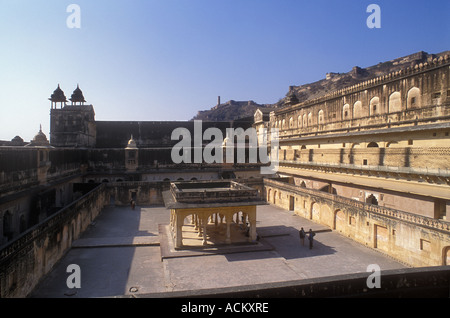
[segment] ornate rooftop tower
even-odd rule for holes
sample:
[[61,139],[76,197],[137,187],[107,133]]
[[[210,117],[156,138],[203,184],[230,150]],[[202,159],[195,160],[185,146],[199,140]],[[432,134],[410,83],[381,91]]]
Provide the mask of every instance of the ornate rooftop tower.
[[[50,142],[52,146],[59,147],[91,147],[95,146],[96,135],[95,114],[93,106],[84,104],[86,101],[78,84],[70,97],[71,105],[66,105],[67,100],[58,84],[58,88],[55,90],[50,99],[52,103],[50,123]],[[56,102],[61,102],[61,108],[52,107]]]
[[64,93],[58,83],[58,86],[54,91],[50,98],[48,99],[52,102],[51,103],[52,110],[54,105],[55,110],[58,102],[59,102],[62,109],[64,102],[64,106],[67,101],[66,97]]
[[85,101],[83,94],[77,83],[77,87],[73,92],[71,96],[70,100],[72,103],[72,105],[77,104],[77,102],[81,104],[79,105],[84,105]]

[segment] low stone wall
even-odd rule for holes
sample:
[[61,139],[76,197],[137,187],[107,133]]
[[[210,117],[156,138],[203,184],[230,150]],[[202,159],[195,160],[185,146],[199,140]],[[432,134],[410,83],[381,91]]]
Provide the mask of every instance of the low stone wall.
[[96,217],[105,205],[105,184],[100,184],[96,188],[37,225],[29,229],[16,239],[0,249],[0,298],[15,297],[26,297],[38,283],[52,268],[70,248],[72,244]]
[[147,182],[141,181],[126,181],[124,182],[120,182],[106,183],[107,191],[107,200],[109,204],[119,206],[130,205],[130,201],[134,200],[137,205],[163,205],[162,192],[168,190],[170,187],[170,182],[162,181]]
[[[170,190],[170,181],[155,181],[151,182],[143,181],[126,181],[124,182],[114,182],[106,183],[107,191],[107,200],[109,204],[118,206],[129,205],[131,200],[134,200],[137,205],[164,205],[164,202],[162,194],[165,191]],[[248,190],[254,195],[255,189],[260,193],[262,193],[263,183],[263,178],[257,178],[251,179],[237,179],[236,181],[252,188]],[[223,180],[224,183],[230,183],[230,180]]]
[[450,294],[450,266],[440,267],[408,268],[395,270],[381,271],[379,275],[379,288],[369,288],[367,282],[368,278],[373,282],[373,276],[369,277],[372,273],[360,273],[281,282],[211,289],[193,290],[163,293],[141,294],[120,297],[159,298],[163,297],[178,298],[221,298],[225,299],[236,298],[262,299],[285,298],[351,298],[375,298],[380,297],[403,298],[448,298]]

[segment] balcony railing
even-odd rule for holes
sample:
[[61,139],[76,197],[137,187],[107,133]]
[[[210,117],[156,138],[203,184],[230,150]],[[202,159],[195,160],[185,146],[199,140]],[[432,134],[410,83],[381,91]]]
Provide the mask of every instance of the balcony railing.
[[298,167],[303,167],[308,169],[321,170],[341,170],[352,173],[359,173],[362,171],[372,175],[375,174],[399,174],[416,175],[425,176],[442,177],[446,178],[450,177],[450,169],[446,167],[444,168],[415,167],[388,166],[355,164],[322,162],[318,163],[314,162],[308,162],[292,160],[280,160],[280,166],[287,165]]
[[428,217],[386,207],[375,205],[328,193],[317,190],[309,189],[304,188],[284,182],[272,179],[264,179],[264,185],[300,194],[308,195],[327,200],[331,203],[335,202],[359,209],[361,211],[368,212],[414,224],[415,225],[431,228],[435,230],[447,232],[445,233],[450,235],[450,222],[439,219],[435,219]]
[[[318,134],[345,133],[375,129],[385,129],[407,124],[414,125],[418,125],[433,120],[450,118],[450,103],[447,102],[440,105],[429,105],[418,108],[408,109],[396,112],[382,114],[378,114],[356,118],[344,119],[339,119],[329,120],[320,124],[316,123],[312,124],[310,123],[305,127],[299,127],[296,115],[293,127],[282,127],[279,132],[280,142],[285,139],[294,137],[298,138],[315,136]],[[285,118],[288,126],[289,120],[284,116],[276,119],[278,120]],[[291,111],[298,116],[298,111]],[[315,122],[318,118],[313,119]]]

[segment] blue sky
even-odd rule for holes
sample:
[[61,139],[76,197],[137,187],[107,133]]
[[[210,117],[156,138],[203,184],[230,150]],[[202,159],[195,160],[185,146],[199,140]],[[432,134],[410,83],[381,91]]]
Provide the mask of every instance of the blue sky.
[[[279,0],[125,0],[121,1],[45,0],[0,0],[0,140],[9,140],[18,134],[26,141],[32,139],[42,123],[44,133],[49,137],[49,125],[50,95],[59,83],[68,99],[78,83],[88,103],[94,105],[97,120],[189,120],[200,110],[208,109],[215,105],[219,94],[223,102],[230,100],[253,100],[258,103],[275,103],[287,93],[289,85],[300,85],[323,79],[327,72],[349,72],[353,66],[365,67],[420,51],[438,53],[450,49],[450,1],[356,0],[325,1]],[[366,24],[367,6],[373,2],[381,7],[381,29],[369,29]],[[81,28],[68,28],[65,21],[71,13],[65,11],[70,4],[79,4]]]

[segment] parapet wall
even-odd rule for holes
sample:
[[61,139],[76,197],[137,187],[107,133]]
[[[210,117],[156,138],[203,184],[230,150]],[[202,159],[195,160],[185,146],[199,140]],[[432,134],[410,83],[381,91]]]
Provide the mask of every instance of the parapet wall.
[[[379,288],[369,288],[367,282],[371,272],[350,274],[326,277],[251,285],[210,289],[192,290],[162,293],[142,294],[127,296],[117,296],[121,297],[158,298],[164,297],[179,298],[221,298],[225,299],[236,298],[260,299],[287,298],[381,298],[385,297],[396,298],[448,298],[450,291],[450,266],[440,267],[408,268],[403,269],[383,271],[379,271]],[[271,305],[271,312],[275,309]]]
[[37,225],[29,229],[16,239],[3,247],[0,252],[0,298],[19,297],[26,297],[38,283],[52,268],[70,248],[72,244],[96,217],[105,205],[105,185],[101,184],[88,193]]

